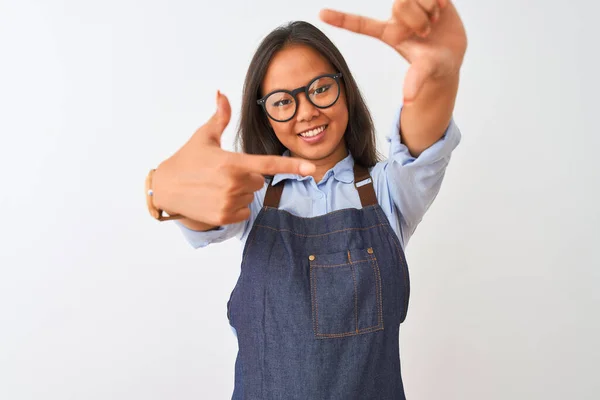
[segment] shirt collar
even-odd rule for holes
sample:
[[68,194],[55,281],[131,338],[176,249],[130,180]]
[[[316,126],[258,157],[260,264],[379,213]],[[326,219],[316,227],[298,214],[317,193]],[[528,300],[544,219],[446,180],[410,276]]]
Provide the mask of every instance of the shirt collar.
[[[335,166],[326,172],[322,180],[323,182],[329,179],[331,175],[337,180],[344,183],[352,183],[354,179],[354,173],[353,169],[354,165],[354,160],[351,154],[349,152],[346,157],[338,162]],[[286,179],[292,179],[298,181],[302,181],[313,178],[309,176],[302,176],[298,174],[283,173],[281,174],[276,174],[273,179],[271,185],[275,185]],[[281,155],[285,157],[290,157],[290,152],[287,150]]]

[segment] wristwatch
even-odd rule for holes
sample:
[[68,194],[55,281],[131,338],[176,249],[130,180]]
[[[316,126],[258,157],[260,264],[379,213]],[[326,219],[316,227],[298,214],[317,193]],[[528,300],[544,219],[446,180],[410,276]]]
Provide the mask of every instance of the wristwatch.
[[146,178],[145,186],[146,198],[147,205],[150,215],[154,218],[161,221],[180,219],[184,217],[178,214],[168,215],[163,215],[164,211],[159,209],[154,205],[153,200],[153,194],[152,183],[153,175],[156,169],[151,169],[148,174]]

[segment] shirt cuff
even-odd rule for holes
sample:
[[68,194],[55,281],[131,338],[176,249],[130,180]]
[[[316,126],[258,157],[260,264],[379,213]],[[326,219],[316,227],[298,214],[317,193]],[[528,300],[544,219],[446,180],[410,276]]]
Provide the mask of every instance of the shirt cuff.
[[418,157],[412,156],[407,146],[402,143],[400,133],[399,135],[401,107],[396,114],[395,123],[389,136],[386,136],[386,140],[390,143],[389,155],[389,159],[394,161],[404,166],[410,164],[415,166],[434,163],[443,158],[448,157],[461,141],[461,133],[452,117],[444,133],[440,139],[422,152]]
[[225,239],[226,231],[226,226],[221,226],[209,231],[196,231],[189,228],[184,225],[179,220],[175,220],[176,225],[179,226],[184,236],[190,245],[195,248],[202,248],[208,246],[209,244],[221,241]]

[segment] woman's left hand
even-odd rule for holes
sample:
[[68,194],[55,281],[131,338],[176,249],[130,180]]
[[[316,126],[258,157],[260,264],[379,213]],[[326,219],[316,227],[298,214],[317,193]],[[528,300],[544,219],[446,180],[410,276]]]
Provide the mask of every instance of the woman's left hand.
[[450,0],[395,0],[392,9],[392,16],[386,21],[376,20],[372,18],[325,9],[321,11],[320,18],[326,23],[358,33],[374,37],[389,45],[401,54],[411,65],[405,77],[404,86],[404,98],[406,103],[414,100],[425,83],[429,80],[442,81],[446,78],[455,79],[458,75],[467,46],[466,34],[460,17]]

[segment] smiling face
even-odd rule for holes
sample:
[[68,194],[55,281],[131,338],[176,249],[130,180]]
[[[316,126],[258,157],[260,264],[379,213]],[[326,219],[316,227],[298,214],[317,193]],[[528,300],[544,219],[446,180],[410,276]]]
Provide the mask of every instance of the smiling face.
[[[348,112],[345,93],[341,77],[339,99],[329,108],[318,108],[309,101],[303,91],[297,94],[296,114],[291,120],[284,122],[278,122],[268,118],[270,124],[280,142],[289,150],[292,157],[297,157],[309,160],[319,166],[330,168],[348,155],[343,137],[348,124]],[[338,72],[322,55],[312,48],[304,45],[294,45],[286,47],[274,55],[270,62],[261,86],[261,96],[282,89],[290,91],[307,85],[317,77],[324,74],[334,74]],[[317,82],[313,87],[317,91],[308,90],[316,96],[326,96],[323,92],[327,89]],[[286,101],[275,104],[280,107],[286,105]]]

